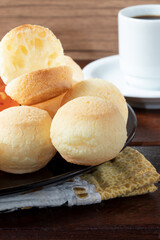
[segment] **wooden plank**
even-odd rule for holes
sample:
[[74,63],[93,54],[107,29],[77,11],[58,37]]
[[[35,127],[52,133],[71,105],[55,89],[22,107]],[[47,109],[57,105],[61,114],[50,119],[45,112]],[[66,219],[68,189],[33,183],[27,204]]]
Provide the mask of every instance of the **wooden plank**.
[[[159,145],[160,147],[160,117],[159,110],[149,110],[135,109],[138,121],[138,127],[136,133],[136,134],[133,140],[132,145],[150,146]],[[160,160],[160,155],[159,158]]]
[[[18,240],[55,239],[62,239],[66,240],[71,239],[106,239],[106,237],[109,239],[158,239],[160,232],[160,205],[159,201],[160,197],[160,191],[155,191],[157,192],[140,196],[125,198],[120,198],[104,201],[100,204],[85,206],[66,207],[39,209],[34,208],[29,210],[18,211],[5,214],[0,214],[0,239],[3,240],[14,239]],[[157,156],[160,156],[160,147],[137,147],[135,148],[145,155],[160,172],[160,162]]]
[[[43,25],[50,28],[57,36],[61,40],[66,53],[76,59],[94,59],[103,57],[109,55],[117,54],[118,52],[117,16],[119,10],[125,7],[138,4],[150,4],[150,0],[114,0],[110,1],[104,0],[80,0],[82,1],[76,0],[45,0],[47,1],[39,0],[23,0],[25,1],[17,0],[0,0],[0,38],[2,38],[6,32],[16,26],[27,23]],[[159,0],[155,0],[154,3],[159,3]]]
[[63,228],[59,229],[59,230],[52,228],[44,228],[44,227],[40,229],[32,228],[34,229],[13,229],[15,230],[6,229],[4,230],[4,234],[1,240],[9,240],[7,239],[14,240],[54,240],[77,240],[81,239],[86,240],[98,240],[96,239],[105,240],[107,239],[112,240],[125,240],[123,239],[128,240],[128,239],[133,240],[158,240],[159,238],[159,232],[160,232],[159,228],[146,226],[138,228],[128,226],[128,228],[119,227],[119,229],[116,225],[115,228],[109,228],[105,230],[103,229],[95,229],[95,228],[84,230],[76,230],[72,229],[71,231],[67,230],[63,230]]

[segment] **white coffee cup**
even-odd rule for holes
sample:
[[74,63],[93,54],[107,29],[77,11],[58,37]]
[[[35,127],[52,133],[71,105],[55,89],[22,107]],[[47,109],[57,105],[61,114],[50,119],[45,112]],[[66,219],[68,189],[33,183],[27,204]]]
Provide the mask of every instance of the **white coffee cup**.
[[145,89],[156,90],[160,90],[160,19],[139,19],[134,17],[138,16],[155,15],[160,15],[160,5],[152,4],[154,5],[139,5],[125,8],[120,11],[118,15],[119,37],[119,49],[120,63],[120,67],[124,74],[125,80],[130,84],[136,87]]

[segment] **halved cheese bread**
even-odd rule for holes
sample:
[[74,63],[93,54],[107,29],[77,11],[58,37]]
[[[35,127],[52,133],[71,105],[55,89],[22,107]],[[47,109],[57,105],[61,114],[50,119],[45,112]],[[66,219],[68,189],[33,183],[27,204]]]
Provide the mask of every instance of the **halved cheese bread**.
[[63,49],[61,43],[52,32],[47,28],[41,26],[33,25],[26,24],[15,28],[10,31],[2,38],[0,46],[0,74],[2,79],[5,84],[7,84],[14,79],[20,76],[40,69],[44,69],[61,65],[63,65]]

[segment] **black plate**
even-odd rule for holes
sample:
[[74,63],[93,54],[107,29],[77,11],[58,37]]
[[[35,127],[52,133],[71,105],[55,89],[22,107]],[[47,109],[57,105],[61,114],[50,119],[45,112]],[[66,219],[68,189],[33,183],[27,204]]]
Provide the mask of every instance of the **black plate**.
[[[20,175],[5,173],[1,171],[0,172],[0,195],[4,195],[18,192],[22,192],[30,190],[50,184],[54,184],[62,182],[67,179],[69,179],[75,176],[84,173],[96,167],[94,166],[89,166],[89,167],[77,165],[72,164],[67,162],[57,153],[55,156],[46,167],[41,170],[34,173]],[[128,137],[126,143],[124,147],[125,147],[130,143],[133,138],[134,137],[137,125],[137,119],[134,111],[128,103],[129,116],[128,119],[127,127]]]

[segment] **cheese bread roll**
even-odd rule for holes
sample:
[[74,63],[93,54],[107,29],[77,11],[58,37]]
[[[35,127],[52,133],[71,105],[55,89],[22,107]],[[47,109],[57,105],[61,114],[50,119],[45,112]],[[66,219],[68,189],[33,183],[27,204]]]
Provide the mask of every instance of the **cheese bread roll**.
[[57,150],[66,161],[77,164],[82,165],[97,165],[112,159],[118,155],[118,154],[124,146],[127,138],[126,124],[121,114],[116,106],[108,100],[102,98],[89,96],[79,97],[68,102],[59,109],[55,115],[52,121],[50,133],[51,139],[53,144]]
[[69,67],[65,66],[60,66],[58,67],[50,68],[46,69],[38,70],[18,77],[13,80],[6,86],[5,90],[8,95],[13,99],[19,103],[23,105],[31,105],[43,102],[52,98],[60,95],[65,92],[72,87],[72,71]]
[[70,67],[72,70],[73,77],[73,81],[72,85],[75,85],[76,83],[81,81],[84,80],[84,75],[82,70],[80,66],[70,57],[65,55],[64,57],[65,65]]
[[63,58],[62,59],[63,53],[63,49],[61,43],[51,31],[47,28],[41,26],[33,25],[26,24],[15,28],[10,31],[2,38],[0,46],[0,73],[1,77],[5,84],[7,84],[14,79],[24,74],[32,72],[41,69],[58,66],[58,65],[62,65]]
[[65,93],[62,94],[58,96],[43,102],[36,104],[35,104],[31,106],[36,107],[47,111],[51,117],[52,118],[53,118],[59,108],[60,108],[61,102],[63,98]]
[[120,112],[124,118],[126,123],[127,123],[128,115],[128,109],[127,104],[125,99],[118,88],[114,85],[108,81],[101,79],[87,79],[89,80],[82,81],[73,86],[73,88],[71,89],[65,94],[61,104],[63,104],[62,105],[75,98],[83,96],[95,96],[110,100],[111,102],[117,106]]
[[6,109],[0,113],[0,170],[11,173],[16,173],[18,174],[34,172],[40,169],[46,165],[53,157],[55,155],[56,151],[51,142],[50,137],[50,128],[52,119],[46,111],[34,107],[24,106],[19,106],[17,107],[13,107]]

